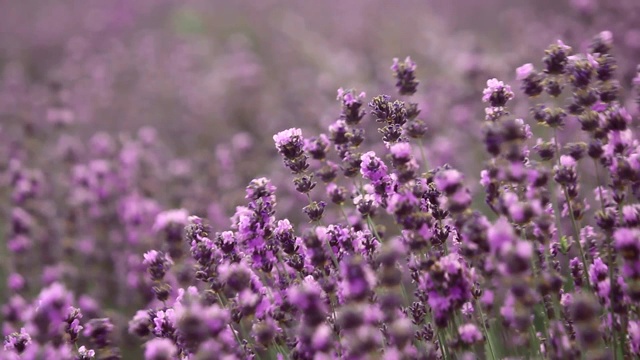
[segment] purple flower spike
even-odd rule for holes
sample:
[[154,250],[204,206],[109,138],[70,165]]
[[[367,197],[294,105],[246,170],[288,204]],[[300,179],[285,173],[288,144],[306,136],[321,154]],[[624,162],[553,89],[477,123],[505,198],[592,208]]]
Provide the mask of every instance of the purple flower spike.
[[31,337],[23,327],[19,332],[13,333],[5,337],[4,344],[4,350],[9,351],[14,351],[19,354],[23,353],[28,345],[32,343]]
[[282,131],[273,136],[276,148],[281,155],[288,159],[294,159],[303,154],[304,140],[302,136],[302,131],[298,128],[290,128]]
[[514,93],[511,91],[511,87],[502,82],[494,78],[487,81],[487,87],[483,91],[483,101],[489,103],[491,107],[498,108],[504,107],[508,101],[514,97]]
[[397,80],[396,84],[399,94],[404,95],[413,95],[417,91],[417,87],[419,83],[415,75],[415,71],[417,67],[415,62],[408,56],[403,62],[400,62],[398,58],[394,58],[392,66],[390,68],[394,73]]

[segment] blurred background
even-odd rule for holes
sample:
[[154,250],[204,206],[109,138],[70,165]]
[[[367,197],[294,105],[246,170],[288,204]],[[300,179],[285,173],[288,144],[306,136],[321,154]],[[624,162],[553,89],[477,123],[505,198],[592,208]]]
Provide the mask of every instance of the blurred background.
[[[85,313],[110,316],[121,326],[124,346],[135,350],[140,346],[125,335],[127,320],[151,298],[141,262],[143,252],[161,242],[163,225],[187,221],[174,212],[158,224],[158,215],[179,208],[209,219],[217,232],[225,230],[236,206],[244,204],[244,187],[253,177],[268,176],[278,186],[279,216],[303,219],[299,209],[305,204],[290,186],[291,178],[274,149],[272,134],[289,127],[300,127],[306,137],[325,132],[341,111],[335,92],[341,87],[366,91],[367,101],[379,94],[396,95],[390,67],[393,58],[410,56],[418,64],[419,89],[412,101],[418,101],[429,130],[424,144],[430,167],[450,163],[464,172],[473,191],[485,158],[480,128],[484,117],[481,95],[487,79],[496,77],[518,88],[514,69],[529,62],[539,66],[546,47],[560,38],[578,52],[586,49],[594,35],[609,29],[613,34],[621,87],[628,90],[640,57],[640,0],[405,0],[401,1],[151,0],[0,0],[0,199],[2,246],[0,252],[0,304],[6,304],[15,292],[30,300],[44,287],[61,280],[77,295]],[[367,143],[374,148],[380,143],[374,120],[366,117]],[[531,104],[516,90],[515,112],[526,115]],[[632,94],[623,94],[631,104]]]
[[30,108],[29,122],[43,123],[52,82],[62,86],[65,104],[73,113],[74,128],[85,137],[101,131],[111,135],[152,125],[163,142],[178,154],[194,159],[195,152],[207,154],[209,163],[241,148],[255,156],[274,153],[270,135],[286,127],[298,126],[316,134],[337,117],[336,88],[343,87],[366,91],[369,96],[394,92],[389,69],[392,58],[410,56],[418,63],[421,84],[419,99],[432,129],[432,155],[450,162],[463,156],[446,157],[467,147],[464,141],[455,141],[470,134],[460,134],[460,128],[450,124],[477,125],[480,93],[487,78],[495,77],[514,83],[515,68],[526,62],[539,62],[547,45],[559,39],[581,51],[594,35],[603,30],[612,30],[624,85],[630,83],[640,51],[639,5],[633,0],[541,0],[535,1],[491,0],[487,1],[439,0],[390,2],[386,1],[265,1],[146,0],[135,1],[67,0],[53,2],[0,0],[0,66],[3,86],[2,109],[4,116]]

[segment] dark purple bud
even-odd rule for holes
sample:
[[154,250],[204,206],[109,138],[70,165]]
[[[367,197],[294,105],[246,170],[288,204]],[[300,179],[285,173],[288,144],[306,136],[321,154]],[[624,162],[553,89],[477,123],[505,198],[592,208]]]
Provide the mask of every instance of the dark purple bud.
[[318,221],[322,218],[326,204],[323,200],[319,202],[313,201],[312,203],[308,205],[303,208],[304,213],[307,215],[312,222]]
[[557,44],[553,44],[545,51],[545,55],[543,61],[545,65],[545,73],[552,75],[559,75],[565,73],[565,68],[568,62],[568,57],[571,53],[572,50],[571,47],[565,45],[561,40]]
[[399,94],[404,95],[412,95],[416,92],[419,81],[415,77],[416,64],[412,61],[410,57],[406,57],[406,59],[401,63],[398,58],[393,58],[393,64],[391,68],[397,80],[396,84]]

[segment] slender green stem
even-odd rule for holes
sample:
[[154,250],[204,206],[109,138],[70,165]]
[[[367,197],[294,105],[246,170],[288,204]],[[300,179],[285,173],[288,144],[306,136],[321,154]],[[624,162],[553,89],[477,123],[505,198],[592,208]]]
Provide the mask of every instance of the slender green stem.
[[273,343],[275,345],[277,352],[282,354],[282,355],[286,357],[284,358],[288,357],[289,353],[288,352],[285,348],[281,346],[274,340]]
[[580,236],[578,227],[577,222],[574,216],[572,207],[567,190],[563,185],[563,190],[565,195],[565,199],[566,199],[574,234],[576,244],[580,254],[585,271],[584,270],[587,286],[591,288],[589,277],[587,276],[589,267],[588,266],[583,248],[580,240]]
[[482,322],[482,327],[484,330],[484,334],[487,338],[487,342],[489,345],[489,350],[491,354],[491,359],[495,360],[496,358],[497,360],[496,355],[494,351],[493,350],[493,342],[491,339],[491,334],[489,334],[489,330],[487,330],[487,324],[485,320],[484,312],[482,309],[482,304],[476,300],[476,305],[478,308],[479,313],[480,311],[480,322]]
[[[611,339],[611,343],[613,350],[614,360],[618,360],[618,353],[619,347],[618,340],[618,336],[615,324],[615,314],[613,309],[614,297],[614,292],[610,290],[610,299],[611,325],[612,335]],[[611,236],[607,234],[607,249],[609,264],[608,268],[609,272],[609,277],[611,288],[613,288],[614,280],[614,265],[613,248],[611,242]]]
[[259,355],[255,345],[256,344],[249,340],[250,338],[251,337],[247,333],[241,318],[241,320],[237,323],[239,323],[240,329],[241,335],[242,333],[243,338],[247,339],[247,340],[253,349],[257,359],[261,359],[260,355]]
[[[621,330],[618,334],[619,339],[619,343],[620,359],[624,358],[624,352],[627,347],[626,341],[627,335],[627,327],[628,325],[626,316],[621,316]],[[611,244],[610,258],[610,288],[613,289],[616,281],[615,274],[613,271],[615,264],[615,257],[613,253],[613,244]],[[624,222],[622,211],[623,207],[623,201],[618,206],[618,210],[619,220],[622,225]],[[615,315],[613,312],[613,302],[612,305],[612,328],[615,329]],[[609,293],[614,293],[611,289]],[[623,190],[624,193],[624,187]]]
[[[588,275],[588,269],[589,269],[583,249],[580,240],[580,234],[577,222],[574,215],[573,210],[572,204],[567,190],[564,185],[560,184],[563,191],[569,214],[572,226],[574,238],[577,247],[583,264],[586,283],[589,289],[591,286],[590,281]],[[557,130],[554,127],[553,133],[556,151],[556,154],[555,154],[557,166],[560,167],[560,149],[559,142],[557,134]],[[561,214],[557,213],[556,212],[556,218]]]
[[446,360],[448,359],[448,355],[446,349],[446,348],[443,337],[444,337],[442,332],[440,329],[436,329],[437,334],[441,350],[442,355],[444,360]]
[[622,322],[621,327],[622,328],[618,335],[619,337],[620,346],[618,349],[620,358],[623,359],[625,358],[625,349],[627,349],[626,338],[627,340],[627,333],[628,319],[625,315],[621,317]]
[[401,290],[403,298],[405,302],[405,305],[409,305],[411,304],[411,300],[404,284],[404,282],[401,282],[400,285]]
[[425,171],[429,171],[429,167],[424,150],[424,146],[423,141],[420,137],[419,141],[419,145],[421,157],[422,162],[425,169]]
[[332,262],[336,269],[336,270],[340,270],[338,261],[330,244],[328,242],[326,243],[327,251],[328,251],[331,258]]
[[553,180],[550,185],[550,189],[551,195],[554,199],[552,199],[552,204],[555,216],[554,215],[556,226],[556,228],[558,240],[559,240],[563,237],[562,230],[562,225],[560,219],[560,211],[557,199],[555,199],[556,190],[555,183]]
[[[542,323],[545,336],[549,336],[548,328],[549,329],[548,319],[545,312],[544,305],[541,310],[539,302],[538,304],[534,305],[535,315],[542,320]],[[534,276],[539,276],[539,271],[536,266],[536,263],[534,259],[531,259],[532,273],[533,271]],[[547,262],[548,264],[548,259]],[[535,330],[534,333],[535,335]]]
[[532,323],[529,329],[530,336],[532,340],[531,339],[531,344],[533,344],[533,347],[529,349],[530,356],[534,357],[535,358],[537,352],[536,347],[539,349],[539,343],[538,339],[536,335],[536,329],[534,324]]
[[[614,292],[610,290],[610,310],[612,318],[612,326],[611,328],[612,332],[611,343],[613,350],[614,360],[618,359],[618,339],[616,327],[613,323],[615,319],[613,308],[614,296]],[[614,260],[613,253],[612,240],[610,234],[607,234],[606,244],[607,248],[608,260],[608,270],[609,274],[610,284],[613,284],[614,278]],[[599,173],[598,165],[595,159],[593,159],[596,177],[600,203],[601,209],[604,213],[605,208],[603,195],[602,190],[602,184]]]
[[[334,298],[334,295],[330,295],[329,298],[329,304],[333,315],[333,319],[334,325],[337,321],[337,314],[335,309],[334,302],[337,304],[337,298]],[[341,341],[341,335],[339,331],[338,331],[337,335],[336,333],[338,339],[338,343],[342,342]]]
[[371,215],[367,215],[367,223],[369,227],[371,232],[373,233],[380,243],[382,243],[383,242],[381,238],[378,233],[374,223],[370,216]]
[[[238,334],[230,323],[228,325],[236,340],[239,346],[242,347],[242,341],[238,335]],[[216,293],[216,295],[220,303],[223,307],[226,306],[226,302],[225,302],[220,294],[221,293]]]
[[268,282],[264,272],[260,271],[256,271],[257,274],[258,272],[258,276],[263,283],[267,293],[271,301],[275,300],[274,299],[269,282]]

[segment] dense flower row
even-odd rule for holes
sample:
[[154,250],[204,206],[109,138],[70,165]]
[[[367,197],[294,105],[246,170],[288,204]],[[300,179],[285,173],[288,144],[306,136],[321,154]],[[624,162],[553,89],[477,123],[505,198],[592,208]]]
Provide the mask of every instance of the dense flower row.
[[[546,127],[546,136],[533,141],[533,129],[524,120],[511,117],[507,104],[515,95],[509,86],[495,79],[488,80],[483,99],[486,104],[485,144],[491,158],[481,177],[491,215],[472,210],[472,198],[460,172],[447,166],[431,169],[413,157],[416,142],[426,131],[417,104],[385,96],[374,97],[369,106],[386,148],[388,163],[374,152],[361,150],[364,134],[359,125],[364,116],[364,93],[339,89],[340,115],[327,134],[305,138],[299,128],[286,129],[274,136],[275,146],[293,176],[293,187],[310,201],[303,209],[313,226],[298,232],[288,219],[277,219],[275,188],[267,178],[254,179],[247,188],[247,206],[238,206],[231,230],[214,233],[200,218],[191,216],[185,232],[199,285],[190,287],[172,300],[165,291],[155,292],[162,307],[139,313],[130,324],[131,332],[160,338],[147,343],[147,351],[198,358],[220,357],[349,358],[469,358],[482,353],[491,358],[510,356],[546,357],[551,359],[628,357],[639,352],[638,321],[633,314],[640,276],[640,239],[638,205],[632,202],[639,179],[638,145],[631,130],[631,117],[619,103],[609,31],[596,37],[588,55],[573,55],[570,47],[560,42],[546,50],[541,73],[528,63],[516,71],[526,96],[544,100],[532,108],[531,117]],[[145,264],[158,289],[171,288],[164,276],[176,260],[155,250],[145,254]],[[583,196],[578,164],[589,159],[595,168],[598,210],[590,217],[590,198]],[[416,91],[415,65],[408,57],[402,64],[396,59],[392,67],[400,94],[411,94]],[[588,142],[560,144],[558,134],[567,120],[579,120]],[[326,194],[313,195],[317,177],[325,186]],[[571,92],[565,107],[558,100],[566,92]]]
[[[169,308],[164,292],[157,297],[166,305],[131,323],[134,329],[149,330],[157,337],[173,339],[170,351],[185,357],[210,356],[211,347],[232,357],[351,358],[460,358],[485,353],[487,357],[526,356],[558,359],[624,357],[637,354],[640,338],[632,311],[638,291],[640,240],[638,205],[632,203],[640,169],[629,113],[617,102],[619,86],[614,78],[615,63],[611,52],[611,33],[605,31],[596,37],[588,55],[573,55],[570,47],[560,42],[546,50],[541,73],[528,63],[516,71],[525,95],[538,99],[545,92],[550,99],[532,107],[531,117],[547,128],[548,139],[539,137],[532,148],[533,130],[523,119],[512,118],[507,107],[514,94],[509,86],[495,79],[489,80],[482,99],[486,104],[485,145],[491,157],[481,179],[494,220],[471,208],[472,198],[460,172],[447,166],[430,169],[413,158],[412,144],[426,132],[416,104],[381,95],[368,104],[380,128],[390,166],[373,151],[361,152],[364,93],[339,89],[342,112],[327,134],[305,139],[300,129],[292,128],[274,135],[274,142],[288,169],[294,174],[294,189],[308,197],[309,204],[303,208],[313,226],[297,234],[288,219],[276,220],[274,186],[266,178],[254,179],[247,188],[248,206],[237,209],[232,230],[214,234],[198,217],[191,217],[186,232],[198,279],[207,284],[202,293],[192,286],[185,304],[183,290]],[[591,157],[597,176],[596,190],[600,208],[589,222],[589,199],[580,195],[578,162]],[[396,59],[392,67],[400,95],[416,92],[415,65],[408,57],[402,64]],[[161,289],[167,286],[162,279],[172,260],[154,251],[145,254],[148,271]],[[589,142],[560,145],[558,135],[567,119],[578,119]],[[312,199],[311,192],[316,186],[315,175],[325,184],[326,196],[342,216],[326,223],[325,202]],[[198,321],[188,316],[185,307],[206,307]],[[571,93],[567,106],[558,105],[566,86]],[[329,160],[332,144],[338,163]],[[147,349],[162,345],[154,339]],[[318,171],[310,171],[312,158]]]
[[[300,223],[278,208],[275,182],[265,177],[252,179],[227,229],[220,220],[213,224],[189,213],[202,213],[202,208],[165,210],[154,197],[181,197],[194,184],[188,164],[175,158],[165,178],[163,150],[152,129],[143,129],[135,137],[116,139],[102,133],[91,140],[91,159],[83,163],[82,147],[63,136],[53,157],[65,164],[64,174],[54,178],[26,162],[38,139],[25,126],[26,150],[16,150],[6,172],[10,203],[7,249],[13,254],[8,281],[10,300],[2,306],[4,349],[0,359],[120,359],[120,346],[142,339],[145,359],[331,359],[335,358],[434,359],[500,358],[601,359],[640,356],[640,320],[636,314],[640,291],[640,205],[636,203],[640,180],[640,148],[634,132],[634,120],[623,104],[611,32],[599,33],[586,54],[577,54],[561,41],[548,47],[540,65],[526,64],[515,71],[523,93],[534,103],[529,113],[516,118],[510,105],[517,93],[508,84],[492,78],[477,100],[487,103],[481,129],[488,160],[481,174],[467,174],[448,165],[429,167],[423,144],[428,124],[414,96],[420,85],[412,58],[394,59],[391,69],[399,96],[380,95],[372,98],[354,89],[338,89],[336,120],[317,136],[308,136],[298,127],[274,134],[275,147],[290,174],[292,189],[308,202],[295,204],[309,221]],[[64,131],[74,120],[62,85],[53,84],[47,118]],[[40,292],[25,280],[33,270],[21,253],[35,252],[46,268]],[[60,259],[100,269],[93,277],[81,277],[57,263]],[[36,224],[64,217],[55,233],[44,232]],[[162,194],[167,183],[185,185],[184,193]],[[474,199],[482,192],[464,179],[479,177],[485,204]],[[140,309],[124,316],[108,310],[129,305]],[[572,121],[584,132],[567,136],[562,130]],[[60,233],[87,238],[73,247]],[[43,200],[45,193],[68,206],[58,208]],[[632,89],[640,104],[640,74],[636,75]],[[364,132],[372,122],[378,123],[378,135]],[[145,184],[131,192],[132,184]],[[89,226],[95,233],[81,234]]]

